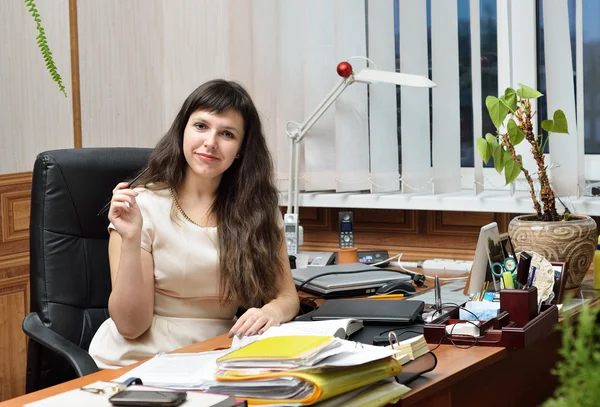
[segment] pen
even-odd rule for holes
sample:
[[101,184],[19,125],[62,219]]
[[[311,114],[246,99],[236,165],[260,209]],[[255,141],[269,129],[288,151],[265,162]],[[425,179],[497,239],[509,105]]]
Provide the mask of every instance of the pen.
[[[148,171],[149,167],[147,167],[129,182],[127,188],[130,188],[142,175]],[[97,216],[99,216],[107,212],[110,207],[111,202],[110,198],[108,201],[98,213]]]
[[535,266],[532,266],[531,269],[530,277],[528,282],[527,287],[528,288],[532,287],[533,282],[534,280],[536,268]]
[[439,275],[436,275],[435,278],[434,295],[435,293],[435,309],[441,312],[442,308],[441,289]]
[[380,295],[376,295],[368,297],[366,298],[373,299],[390,299],[401,298],[405,297],[405,294],[378,294]]

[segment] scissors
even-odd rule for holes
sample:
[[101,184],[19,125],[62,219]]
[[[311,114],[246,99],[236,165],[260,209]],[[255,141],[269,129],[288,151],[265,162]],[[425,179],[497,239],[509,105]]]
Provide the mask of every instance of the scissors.
[[515,271],[517,267],[517,261],[512,257],[507,257],[503,263],[497,262],[492,264],[492,274],[500,278],[505,271],[511,273]]

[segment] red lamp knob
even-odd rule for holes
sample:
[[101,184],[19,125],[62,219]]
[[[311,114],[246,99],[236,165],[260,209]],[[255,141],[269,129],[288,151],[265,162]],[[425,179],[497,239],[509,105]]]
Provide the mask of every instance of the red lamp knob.
[[340,76],[345,78],[349,77],[352,73],[352,67],[350,63],[344,61],[344,62],[339,63],[337,66],[337,72]]

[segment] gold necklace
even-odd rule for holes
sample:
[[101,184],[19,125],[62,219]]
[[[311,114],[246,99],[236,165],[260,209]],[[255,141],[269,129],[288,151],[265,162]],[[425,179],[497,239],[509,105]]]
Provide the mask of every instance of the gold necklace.
[[176,207],[185,219],[195,225],[201,227],[200,225],[195,222],[190,218],[188,216],[183,210],[179,204],[171,188],[169,188],[169,191],[172,197]]
[[[201,226],[192,220],[183,210],[179,204],[171,188],[169,186],[169,191],[173,199],[175,205],[178,210],[185,219],[191,223],[199,227],[208,229],[207,228],[209,227],[205,227]],[[210,235],[210,231],[207,231],[207,236],[215,248],[219,249],[218,248],[215,242]]]

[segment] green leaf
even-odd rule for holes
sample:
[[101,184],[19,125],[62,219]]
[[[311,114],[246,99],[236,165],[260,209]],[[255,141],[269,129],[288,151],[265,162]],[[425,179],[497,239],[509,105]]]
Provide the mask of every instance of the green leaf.
[[511,143],[515,146],[522,142],[525,137],[525,136],[521,128],[517,125],[515,121],[511,118],[508,122],[507,127],[508,132]]
[[485,136],[485,138],[489,144],[493,147],[497,146],[498,145],[498,141],[497,137],[491,134],[492,133],[487,133]]
[[560,133],[567,134],[568,132],[568,125],[566,117],[563,111],[559,109],[554,112],[553,119],[553,123],[554,123],[553,127],[552,132],[556,133]]
[[497,172],[501,173],[504,168],[504,156],[505,152],[504,148],[500,145],[496,145],[498,146],[493,150],[492,154],[494,161],[494,166]]
[[551,132],[554,124],[553,125],[553,120],[544,120],[541,125],[542,129],[543,129],[548,132]]
[[488,143],[487,142],[484,138],[478,138],[476,141],[476,146],[479,153],[483,161],[486,163],[488,162],[491,156],[491,150]]
[[493,96],[488,96],[486,99],[486,106],[488,110],[491,119],[496,128],[499,128],[502,124],[509,110],[508,107],[497,98]]
[[563,111],[559,109],[559,110],[555,111],[552,120],[544,120],[541,125],[543,129],[549,132],[568,134],[568,126],[566,117]]
[[517,103],[517,99],[516,92],[515,90],[511,88],[506,88],[504,96],[500,97],[500,101],[514,114],[516,109]]
[[506,184],[510,184],[517,178],[521,171],[521,166],[516,163],[513,159],[509,153],[508,153],[503,156],[504,162],[504,166],[505,172],[504,172]]
[[522,99],[536,99],[542,96],[543,96],[543,94],[536,90],[520,83],[519,84],[519,88],[517,91],[517,95]]

